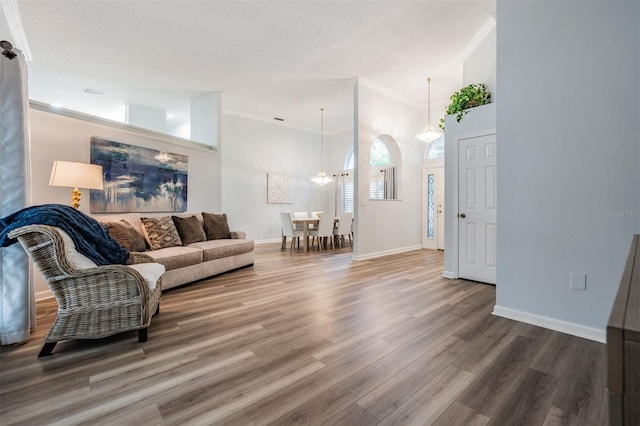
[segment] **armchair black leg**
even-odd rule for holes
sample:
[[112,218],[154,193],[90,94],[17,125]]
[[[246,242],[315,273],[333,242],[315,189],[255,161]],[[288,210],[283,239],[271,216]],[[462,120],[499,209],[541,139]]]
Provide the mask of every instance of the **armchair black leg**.
[[43,346],[39,354],[38,353],[38,357],[43,357],[51,355],[52,350],[53,350],[57,343],[58,342],[48,342],[43,345]]
[[139,329],[138,332],[138,339],[139,343],[147,342],[148,338],[147,328],[143,328],[145,329]]

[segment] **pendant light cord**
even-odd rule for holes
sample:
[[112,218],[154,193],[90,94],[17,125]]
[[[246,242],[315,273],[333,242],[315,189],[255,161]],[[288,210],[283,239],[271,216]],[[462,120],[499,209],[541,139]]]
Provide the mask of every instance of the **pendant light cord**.
[[430,77],[427,78],[428,84],[428,125],[430,125],[431,124],[430,119],[430,81],[431,81]]
[[320,108],[321,114],[321,159],[321,171],[325,170],[323,168],[323,114],[324,108]]

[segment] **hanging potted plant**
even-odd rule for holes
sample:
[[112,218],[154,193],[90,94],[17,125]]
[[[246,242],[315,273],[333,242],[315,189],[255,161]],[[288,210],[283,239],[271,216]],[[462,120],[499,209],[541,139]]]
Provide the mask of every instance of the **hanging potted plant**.
[[[486,84],[471,84],[464,87],[459,91],[452,94],[450,98],[451,102],[444,113],[449,114],[456,114],[456,122],[460,122],[464,114],[468,113],[468,109],[487,104],[491,102],[491,95],[487,88]],[[444,118],[441,118],[439,126],[444,132]]]

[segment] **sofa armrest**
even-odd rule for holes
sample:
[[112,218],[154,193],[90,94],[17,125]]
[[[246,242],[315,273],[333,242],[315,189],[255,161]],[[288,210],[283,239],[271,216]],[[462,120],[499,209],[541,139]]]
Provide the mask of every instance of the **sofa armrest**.
[[246,239],[246,232],[242,231],[232,231],[230,232],[231,236],[231,239]]

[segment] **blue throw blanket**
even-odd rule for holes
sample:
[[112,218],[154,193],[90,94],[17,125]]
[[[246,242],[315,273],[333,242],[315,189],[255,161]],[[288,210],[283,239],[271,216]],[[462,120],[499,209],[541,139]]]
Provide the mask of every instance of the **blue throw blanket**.
[[28,207],[0,219],[0,247],[6,247],[18,241],[7,236],[9,232],[23,226],[38,224],[58,227],[68,233],[75,245],[77,251],[81,253],[98,265],[119,264],[126,264],[129,255],[129,251],[121,247],[117,241],[110,236],[106,228],[93,218],[69,206],[57,204],[43,205]]

